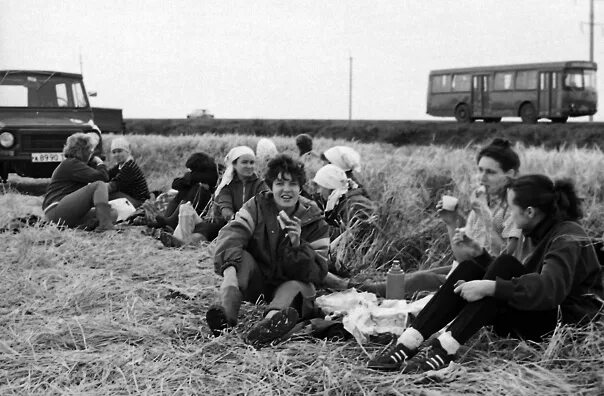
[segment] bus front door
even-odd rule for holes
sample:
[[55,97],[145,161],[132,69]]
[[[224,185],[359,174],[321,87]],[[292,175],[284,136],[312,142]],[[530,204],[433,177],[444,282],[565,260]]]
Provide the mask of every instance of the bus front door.
[[476,118],[480,118],[487,117],[490,110],[489,95],[488,79],[488,75],[474,75],[472,78],[472,115]]
[[546,117],[550,115],[551,109],[552,95],[551,72],[540,72],[539,75],[539,108],[538,112],[539,116],[544,116]]

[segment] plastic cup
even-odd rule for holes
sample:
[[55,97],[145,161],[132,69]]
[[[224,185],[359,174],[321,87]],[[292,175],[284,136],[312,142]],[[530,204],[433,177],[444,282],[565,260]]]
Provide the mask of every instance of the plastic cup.
[[456,207],[458,203],[458,199],[455,197],[447,195],[443,195],[442,198],[442,209],[444,210],[451,211],[455,211]]

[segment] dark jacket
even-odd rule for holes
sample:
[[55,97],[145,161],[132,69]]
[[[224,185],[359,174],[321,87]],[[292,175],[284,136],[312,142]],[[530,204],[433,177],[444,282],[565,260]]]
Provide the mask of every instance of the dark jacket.
[[215,256],[215,270],[221,276],[225,268],[240,263],[244,249],[253,256],[258,264],[259,268],[267,282],[278,285],[288,280],[317,283],[321,282],[327,272],[327,257],[329,246],[328,227],[324,220],[321,212],[314,202],[301,197],[294,215],[302,221],[301,243],[299,247],[294,248],[278,223],[277,216],[279,211],[275,203],[271,192],[263,192],[246,202],[234,219],[223,228],[218,235]]
[[518,309],[532,311],[549,310],[561,307],[563,323],[583,323],[594,318],[601,307],[604,296],[604,289],[602,283],[602,271],[590,239],[584,230],[577,222],[548,219],[539,224],[531,234],[522,236],[513,255],[522,262],[530,273],[510,280],[496,279],[495,298],[507,300],[509,305]]
[[43,201],[42,208],[45,209],[51,204],[59,201],[64,197],[74,192],[92,182],[99,181],[108,182],[109,178],[106,166],[103,164],[93,167],[76,158],[65,158],[54,171],[49,184]]
[[[332,240],[347,229],[355,228],[358,232],[367,225],[376,208],[374,203],[366,197],[363,189],[357,188],[349,191],[341,197],[334,209],[325,213],[326,221],[330,227],[330,235]],[[355,236],[361,236],[356,233]]]
[[221,189],[217,197],[215,198],[214,213],[218,218],[222,218],[222,210],[227,209],[234,214],[242,207],[245,202],[260,192],[269,190],[264,181],[254,174],[252,178],[246,179],[245,183],[236,175],[230,183]]
[[145,201],[150,195],[145,177],[143,173],[132,158],[124,163],[120,169],[120,165],[116,165],[108,171],[110,181],[111,191],[120,191],[141,202]]
[[206,184],[209,190],[214,191],[217,184],[218,178],[218,173],[215,167],[203,170],[198,170],[187,172],[182,177],[173,179],[172,188],[179,191],[182,191],[190,189],[193,186],[199,183]]

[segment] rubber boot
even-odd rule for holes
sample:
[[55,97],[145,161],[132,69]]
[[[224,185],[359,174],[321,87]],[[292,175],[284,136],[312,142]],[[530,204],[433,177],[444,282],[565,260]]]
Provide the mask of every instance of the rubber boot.
[[114,230],[114,226],[113,223],[114,217],[112,212],[111,207],[108,203],[99,203],[95,205],[97,219],[99,220],[99,224],[95,230],[95,231],[100,232],[108,231],[110,230]]
[[221,290],[221,304],[212,305],[206,313],[206,320],[209,328],[214,336],[219,336],[224,331],[230,329],[236,325],[242,297],[238,287],[233,286],[229,286]]

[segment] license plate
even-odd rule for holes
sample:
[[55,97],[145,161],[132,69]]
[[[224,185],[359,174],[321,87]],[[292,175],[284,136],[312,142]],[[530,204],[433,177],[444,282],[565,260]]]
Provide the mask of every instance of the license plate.
[[32,162],[61,162],[64,158],[64,157],[62,153],[33,153],[31,154],[32,158]]

